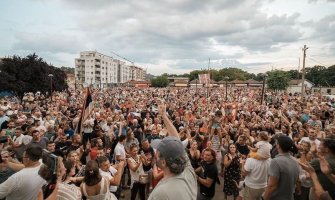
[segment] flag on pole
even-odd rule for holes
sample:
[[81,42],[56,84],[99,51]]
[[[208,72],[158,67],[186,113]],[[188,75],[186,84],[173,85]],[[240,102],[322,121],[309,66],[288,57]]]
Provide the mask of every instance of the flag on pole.
[[86,91],[86,95],[84,100],[81,115],[78,124],[77,123],[76,133],[81,133],[83,129],[82,125],[89,116],[93,108],[93,101],[91,93],[89,88],[87,88]]
[[209,74],[205,73],[207,74],[198,74],[199,79],[199,83],[202,84],[207,84],[205,85],[209,84]]

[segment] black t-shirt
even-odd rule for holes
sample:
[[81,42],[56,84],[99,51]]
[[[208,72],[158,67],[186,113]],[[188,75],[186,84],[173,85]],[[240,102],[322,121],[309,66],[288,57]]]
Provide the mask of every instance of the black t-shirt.
[[203,166],[204,170],[204,174],[202,178],[204,178],[206,179],[207,177],[213,180],[212,184],[209,188],[201,184],[199,184],[200,186],[200,193],[205,196],[208,197],[214,197],[215,193],[215,186],[217,181],[218,175],[218,171],[217,167],[215,163],[209,164],[205,163]]
[[236,148],[240,154],[241,153],[243,155],[247,156],[248,155],[250,151],[247,145],[241,145],[238,143],[236,143]]

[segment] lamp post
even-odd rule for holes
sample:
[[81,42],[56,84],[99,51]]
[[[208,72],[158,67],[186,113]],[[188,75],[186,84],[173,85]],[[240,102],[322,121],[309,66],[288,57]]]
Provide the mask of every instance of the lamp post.
[[227,90],[228,86],[227,85],[229,78],[230,77],[226,76],[225,75],[224,80],[225,78],[226,88],[225,100],[227,103]]
[[261,100],[261,105],[263,105],[264,95],[265,87],[265,83],[267,75],[268,74],[264,74],[262,75],[263,79],[262,91]]
[[52,92],[52,80],[54,75],[53,74],[49,74],[48,76],[50,79],[50,91],[51,103],[52,101],[52,95],[53,97]]
[[198,93],[197,89],[198,79],[194,79],[196,80],[196,95]]

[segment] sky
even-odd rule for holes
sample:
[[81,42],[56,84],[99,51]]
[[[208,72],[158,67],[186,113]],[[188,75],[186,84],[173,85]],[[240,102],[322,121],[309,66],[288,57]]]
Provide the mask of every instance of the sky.
[[81,51],[95,50],[118,59],[115,53],[146,69],[148,73],[158,75],[163,73],[176,74],[187,73],[195,69],[236,67],[255,74],[275,69],[281,69],[285,70],[296,69],[302,68],[302,47],[307,44],[306,67],[317,65],[330,66],[335,64],[335,0],[156,0],[121,0],[0,0],[0,57],[16,55],[25,56],[34,52],[47,62],[58,67],[65,66],[74,68],[74,59],[79,57]]

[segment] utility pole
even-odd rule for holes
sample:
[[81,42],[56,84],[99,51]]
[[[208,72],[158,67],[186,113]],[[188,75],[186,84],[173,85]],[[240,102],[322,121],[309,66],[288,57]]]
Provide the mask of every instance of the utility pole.
[[209,57],[208,66],[208,70],[207,74],[208,78],[206,82],[207,82],[207,96],[206,94],[207,98],[209,97],[209,93],[210,79],[210,70],[209,72],[210,68],[210,59]]
[[298,79],[296,80],[299,80],[300,74],[299,76],[300,70],[300,58],[299,56],[299,60],[298,71]]
[[301,95],[303,98],[305,91],[305,83],[304,85],[305,81],[305,65],[306,51],[308,48],[308,46],[307,48],[305,44],[303,50],[302,48],[303,52],[303,62],[302,77],[302,82],[301,91]]

